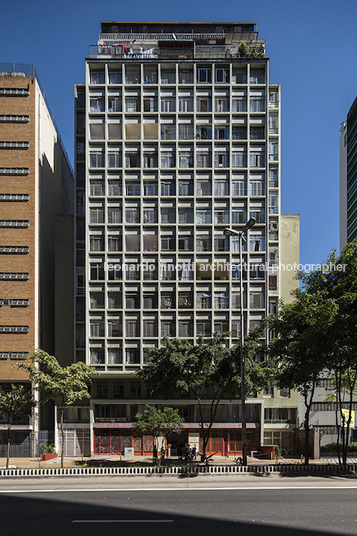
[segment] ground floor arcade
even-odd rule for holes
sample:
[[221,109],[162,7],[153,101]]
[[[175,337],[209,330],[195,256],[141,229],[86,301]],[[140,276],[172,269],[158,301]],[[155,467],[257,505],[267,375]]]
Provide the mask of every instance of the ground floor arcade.
[[[124,455],[125,449],[132,448],[134,455],[152,455],[153,451],[154,441],[152,436],[138,436],[134,430],[126,428],[93,425],[94,455]],[[219,423],[214,426],[210,432],[206,449],[206,454],[215,454],[221,456],[238,456],[242,454],[242,434],[241,427],[231,428],[225,423],[224,427]],[[183,446],[188,443],[191,447],[196,446],[197,450],[202,452],[203,442],[203,438],[198,427],[194,428],[190,427],[173,434],[164,440],[159,438],[156,445],[159,450],[164,446],[166,455],[177,456],[181,455]],[[247,449],[249,455],[260,449],[260,438],[259,425],[250,423],[247,432]]]

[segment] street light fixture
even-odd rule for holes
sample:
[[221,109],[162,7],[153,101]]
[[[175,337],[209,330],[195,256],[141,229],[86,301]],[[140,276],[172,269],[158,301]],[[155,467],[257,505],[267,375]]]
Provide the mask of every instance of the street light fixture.
[[242,253],[243,245],[246,241],[244,235],[248,229],[252,228],[256,224],[256,220],[253,216],[240,231],[230,228],[225,228],[223,233],[227,236],[239,236],[240,268],[240,322],[241,344],[241,395],[242,417],[242,462],[245,467],[247,464],[247,441],[246,418],[245,391],[245,361],[244,338],[244,325],[243,302],[243,258]]

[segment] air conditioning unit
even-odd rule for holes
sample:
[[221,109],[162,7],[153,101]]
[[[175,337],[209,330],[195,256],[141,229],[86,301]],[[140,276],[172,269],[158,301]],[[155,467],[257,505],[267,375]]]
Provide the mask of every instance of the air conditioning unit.
[[124,450],[124,457],[134,457],[134,448],[132,447],[125,447]]

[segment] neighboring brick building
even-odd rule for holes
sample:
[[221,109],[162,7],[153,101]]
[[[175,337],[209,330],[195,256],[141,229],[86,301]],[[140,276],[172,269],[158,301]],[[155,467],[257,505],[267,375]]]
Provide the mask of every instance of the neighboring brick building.
[[[36,348],[41,348],[51,353],[55,352],[55,217],[73,215],[73,172],[33,65],[0,64],[0,389],[7,389],[15,382],[26,382],[26,375],[13,365]],[[31,432],[38,432],[42,426],[38,418],[32,418],[29,422],[16,425],[12,434],[12,455],[30,455]],[[5,426],[0,422],[0,457],[5,449]],[[37,438],[37,434],[32,434],[33,439]]]

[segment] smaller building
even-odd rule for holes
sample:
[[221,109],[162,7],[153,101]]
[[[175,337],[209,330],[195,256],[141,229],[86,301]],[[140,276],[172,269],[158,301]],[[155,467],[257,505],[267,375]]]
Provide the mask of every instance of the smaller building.
[[[1,390],[10,389],[13,383],[28,383],[26,374],[13,365],[37,348],[41,348],[50,353],[55,354],[55,219],[57,215],[66,218],[73,214],[74,182],[72,169],[54,121],[53,116],[33,64],[0,64],[0,379]],[[35,410],[29,422],[16,423],[13,427],[11,455],[23,456],[36,454],[38,443],[48,439],[48,430],[53,430],[53,419],[44,415],[42,422]],[[4,455],[6,448],[6,425],[0,422],[0,456]]]

